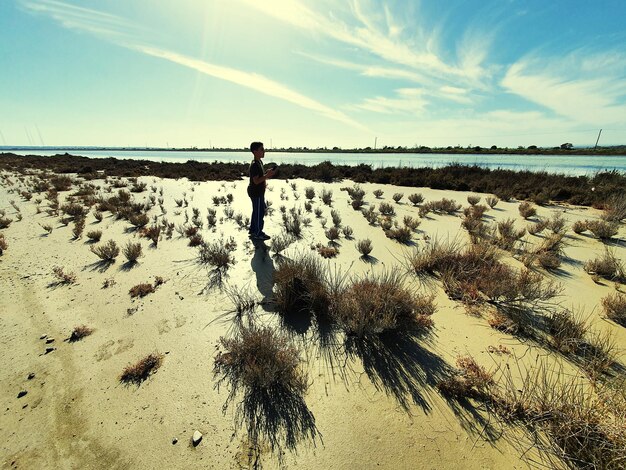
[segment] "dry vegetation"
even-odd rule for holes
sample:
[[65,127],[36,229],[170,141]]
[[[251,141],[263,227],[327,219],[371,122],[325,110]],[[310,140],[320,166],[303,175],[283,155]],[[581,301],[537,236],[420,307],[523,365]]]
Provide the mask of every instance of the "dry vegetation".
[[93,329],[85,325],[79,325],[74,328],[68,340],[70,342],[76,342],[93,333]]
[[128,365],[123,371],[120,377],[121,383],[139,385],[146,380],[159,369],[162,364],[163,359],[163,355],[158,353],[151,353],[134,364]]

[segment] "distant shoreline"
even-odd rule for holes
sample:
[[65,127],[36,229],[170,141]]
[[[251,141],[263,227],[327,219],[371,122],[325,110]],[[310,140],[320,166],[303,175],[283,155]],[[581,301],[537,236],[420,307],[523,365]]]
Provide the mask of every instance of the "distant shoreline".
[[[304,147],[267,149],[273,153],[315,153],[319,154],[334,153],[352,154],[356,153],[383,154],[397,154],[401,153],[414,154],[487,155],[547,155],[622,156],[626,156],[626,145],[592,148],[565,148],[555,147],[551,148],[531,147],[522,148],[478,147],[446,147],[440,148],[420,147],[416,148],[390,147],[375,149],[369,147],[363,148],[343,149],[337,147],[331,148],[319,148],[311,149]],[[172,152],[249,152],[249,148],[195,148],[125,147],[0,147],[0,152],[25,151],[63,151],[67,152],[86,151],[114,151],[143,152],[147,151]]]

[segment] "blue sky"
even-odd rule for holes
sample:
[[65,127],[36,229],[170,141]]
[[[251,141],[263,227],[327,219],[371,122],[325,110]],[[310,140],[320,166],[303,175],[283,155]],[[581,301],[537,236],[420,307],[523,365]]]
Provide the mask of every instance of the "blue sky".
[[579,145],[594,144],[599,128],[603,129],[601,145],[626,144],[626,2],[622,0],[446,0],[401,1],[253,0],[1,0],[0,13],[0,145],[199,146],[245,147],[251,140],[263,140],[267,146],[350,147],[380,146],[528,145],[555,146],[567,141]]

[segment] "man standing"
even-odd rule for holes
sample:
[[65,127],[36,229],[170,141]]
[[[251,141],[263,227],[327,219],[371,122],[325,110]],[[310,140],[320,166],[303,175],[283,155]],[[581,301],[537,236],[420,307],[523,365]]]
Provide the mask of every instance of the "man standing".
[[252,211],[250,227],[249,231],[252,239],[259,240],[267,240],[271,238],[263,232],[265,211],[266,209],[264,196],[266,187],[266,180],[272,178],[275,173],[275,169],[264,170],[262,159],[264,158],[265,150],[262,142],[251,142],[250,149],[254,156],[254,160],[251,162],[249,170],[250,181],[247,190],[249,196],[252,202]]

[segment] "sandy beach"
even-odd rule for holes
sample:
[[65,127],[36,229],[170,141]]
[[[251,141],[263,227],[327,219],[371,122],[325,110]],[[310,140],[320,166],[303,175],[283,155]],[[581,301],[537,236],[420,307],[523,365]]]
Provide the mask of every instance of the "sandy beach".
[[[272,179],[266,195],[273,211],[266,218],[265,231],[274,239],[284,231],[281,208],[301,210],[302,234],[277,257],[270,242],[250,242],[244,220],[251,215],[245,179],[233,182],[199,182],[149,177],[136,179],[146,190],[130,193],[133,201],[144,204],[162,197],[162,209],[154,202],[146,214],[182,227],[197,208],[203,223],[198,232],[206,243],[232,240],[234,264],[227,269],[221,286],[211,284],[210,268],[198,261],[199,248],[190,246],[188,238],[174,229],[170,239],[163,231],[156,247],[127,221],[105,210],[101,222],[94,217],[95,207],[90,208],[81,237],[73,236],[74,222],[61,223],[62,214],[49,216],[45,193],[33,193],[30,201],[21,196],[36,176],[3,171],[0,183],[0,208],[12,222],[1,231],[8,246],[0,257],[0,332],[1,442],[2,468],[255,468],[339,468],[434,469],[537,468],[541,465],[558,466],[521,428],[500,420],[478,400],[469,400],[467,406],[446,396],[436,385],[456,370],[458,357],[472,357],[497,378],[508,372],[515,381],[541,364],[564,375],[591,383],[580,364],[540,342],[490,327],[489,302],[473,307],[448,295],[437,275],[426,283],[410,270],[410,255],[442,241],[470,245],[468,233],[461,225],[468,196],[481,196],[480,205],[491,195],[363,183],[365,208],[387,202],[395,210],[390,219],[402,227],[405,216],[421,221],[404,244],[387,237],[379,222],[372,226],[359,210],[353,210],[348,190],[356,185],[351,181],[325,183],[303,180]],[[319,259],[328,272],[349,279],[389,272],[400,273],[409,289],[434,297],[433,329],[406,349],[403,345],[368,356],[345,349],[343,333],[335,333],[330,345],[321,346],[314,322],[303,316],[279,316],[273,304],[273,276],[282,261],[306,255]],[[224,348],[219,338],[237,335],[232,293],[246,293],[260,301],[254,316],[256,324],[278,328],[300,352],[300,366],[309,384],[303,400],[314,419],[314,432],[295,432],[295,442],[286,442],[277,430],[279,447],[249,442],[247,424],[236,415],[241,393],[228,403],[229,382],[220,384],[213,371],[215,359]],[[535,264],[532,270],[563,288],[553,302],[586,318],[591,331],[610,333],[617,347],[615,363],[626,363],[626,328],[604,317],[602,299],[625,289],[623,284],[589,275],[583,265],[610,249],[618,260],[626,260],[624,224],[608,243],[587,231],[577,234],[570,229],[576,221],[601,220],[602,211],[594,208],[554,204],[535,206],[538,214],[526,220],[519,213],[520,200],[500,201],[481,218],[490,226],[511,218],[518,230],[561,214],[567,226],[560,266],[551,272]],[[143,256],[130,265],[121,253],[113,263],[105,264],[89,249],[112,239],[122,248],[129,242],[141,243]],[[161,366],[145,380],[133,384],[119,381],[124,368],[151,353],[162,355]],[[335,258],[321,258],[315,245],[329,246],[325,230],[333,226],[331,210],[340,216],[339,228],[350,227],[353,233],[349,239],[340,231]],[[99,196],[108,198],[133,186],[128,177],[90,180]],[[453,214],[431,212],[420,217],[419,206],[446,198],[463,206]],[[525,233],[520,241],[528,252],[548,238],[549,229],[536,235]],[[154,285],[157,275],[164,281],[146,296],[132,298],[128,291],[142,282]],[[517,270],[525,268],[519,255],[499,248],[501,262]],[[85,181],[73,174],[72,188],[58,193],[60,207]],[[78,341],[68,341],[74,328],[83,324],[94,331]],[[355,246],[362,239],[372,240],[372,255],[363,259]],[[316,190],[310,206],[321,211],[321,217],[305,209],[307,186]],[[60,282],[52,268],[75,274],[75,282]],[[207,225],[207,207],[217,210],[215,228]],[[88,231],[102,230],[100,243],[90,242]],[[321,202],[322,190],[332,191],[332,206]],[[425,201],[413,206],[408,196],[419,192]],[[191,438],[199,430],[202,441],[194,446]],[[226,200],[215,206],[214,197]],[[399,204],[391,197],[402,194]]]

